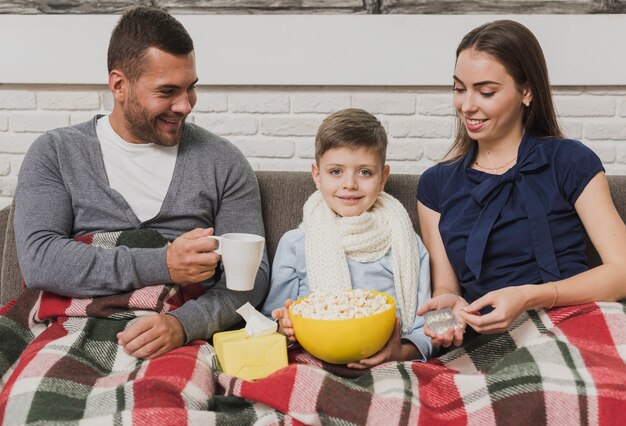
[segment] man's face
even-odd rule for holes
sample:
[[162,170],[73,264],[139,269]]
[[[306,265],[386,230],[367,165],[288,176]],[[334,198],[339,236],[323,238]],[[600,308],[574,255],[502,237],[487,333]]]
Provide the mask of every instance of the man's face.
[[122,138],[131,143],[152,143],[165,146],[173,146],[179,143],[186,118],[192,110],[197,100],[195,85],[198,80],[195,67],[195,56],[193,52],[177,56],[152,47],[146,52],[145,61],[142,73],[135,82],[128,82],[125,100],[122,104],[123,118],[120,129],[116,129]]

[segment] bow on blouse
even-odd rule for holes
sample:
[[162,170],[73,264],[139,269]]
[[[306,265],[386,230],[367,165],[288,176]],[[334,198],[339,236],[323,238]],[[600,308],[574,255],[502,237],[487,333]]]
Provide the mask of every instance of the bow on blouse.
[[546,213],[539,206],[543,206],[539,198],[526,182],[526,175],[540,170],[549,164],[545,153],[540,149],[534,149],[512,168],[502,175],[496,175],[485,180],[472,190],[471,194],[475,201],[482,205],[482,210],[469,236],[465,262],[476,278],[480,277],[484,253],[487,241],[495,222],[508,200],[514,188],[519,191],[528,217],[532,242],[535,255],[544,283],[560,279],[560,272],[556,258]]

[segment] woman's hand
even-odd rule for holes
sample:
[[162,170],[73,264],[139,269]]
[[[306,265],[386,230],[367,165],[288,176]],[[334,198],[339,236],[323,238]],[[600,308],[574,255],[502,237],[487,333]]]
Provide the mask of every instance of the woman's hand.
[[296,342],[297,340],[294,329],[289,316],[288,310],[291,305],[295,302],[291,299],[287,299],[284,304],[285,306],[284,308],[280,308],[273,310],[271,315],[274,319],[278,319],[279,329],[278,327],[278,332],[286,336],[290,342]]
[[420,307],[416,313],[420,316],[429,311],[447,308],[451,309],[459,322],[460,326],[453,329],[448,329],[443,335],[437,334],[426,325],[424,326],[424,334],[430,337],[433,345],[447,347],[451,345],[460,346],[463,341],[463,335],[465,327],[465,322],[460,313],[469,304],[460,296],[455,294],[447,293],[435,297],[429,300]]
[[[525,286],[512,286],[492,291],[462,309],[459,314],[460,318],[468,324],[475,330],[480,333],[487,334],[500,333],[506,331],[510,325],[520,314],[526,310],[526,296],[524,290]],[[492,306],[494,310],[482,316],[479,311],[488,306]]]

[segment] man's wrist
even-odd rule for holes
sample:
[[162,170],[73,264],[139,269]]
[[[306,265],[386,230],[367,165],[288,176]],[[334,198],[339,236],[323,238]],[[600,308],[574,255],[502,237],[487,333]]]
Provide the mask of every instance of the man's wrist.
[[182,347],[186,342],[186,334],[184,328],[182,324],[176,316],[166,313],[165,317],[170,324],[170,327],[173,329],[178,341]]

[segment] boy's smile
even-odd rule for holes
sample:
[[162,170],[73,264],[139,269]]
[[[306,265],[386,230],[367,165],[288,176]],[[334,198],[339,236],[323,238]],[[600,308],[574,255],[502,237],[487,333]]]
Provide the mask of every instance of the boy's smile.
[[327,205],[337,214],[344,217],[356,216],[370,209],[375,202],[380,192],[384,190],[384,185],[389,174],[389,165],[383,166],[383,162],[373,149],[363,148],[353,149],[342,147],[340,148],[331,148],[322,155],[318,164],[313,164],[312,169],[313,178]]

